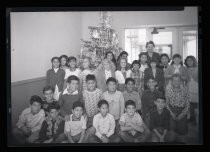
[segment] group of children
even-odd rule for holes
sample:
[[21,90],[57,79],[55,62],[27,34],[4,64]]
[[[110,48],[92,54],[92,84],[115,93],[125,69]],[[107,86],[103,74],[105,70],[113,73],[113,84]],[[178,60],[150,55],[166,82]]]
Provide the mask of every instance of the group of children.
[[74,57],[68,57],[63,54],[60,58],[56,57],[52,57],[52,69],[47,71],[47,84],[43,91],[44,100],[36,95],[32,96],[30,102],[30,107],[24,110],[21,114],[15,129],[13,131],[14,141],[20,143],[109,143],[132,142],[185,142],[185,136],[188,131],[188,118],[195,125],[197,121],[198,103],[198,76],[197,63],[195,57],[189,55],[185,60],[186,68],[182,63],[180,54],[173,55],[171,66],[169,63],[170,60],[167,54],[158,54],[152,51],[155,46],[152,41],[146,43],[147,52],[140,53],[139,60],[134,60],[132,64],[127,63],[127,52],[123,51],[116,60],[114,54],[110,51],[106,53],[105,57],[102,61],[95,69],[91,68],[90,58],[87,57],[83,59],[82,67],[77,68],[77,59]]

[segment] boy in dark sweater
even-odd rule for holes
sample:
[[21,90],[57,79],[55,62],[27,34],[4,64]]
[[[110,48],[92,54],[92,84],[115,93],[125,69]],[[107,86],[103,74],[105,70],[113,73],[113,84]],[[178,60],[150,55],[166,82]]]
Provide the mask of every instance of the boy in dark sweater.
[[65,141],[64,127],[65,121],[63,119],[60,115],[58,115],[60,108],[60,107],[56,101],[48,106],[47,110],[49,113],[49,114],[45,119],[42,124],[41,129],[39,133],[39,142],[44,143],[61,143],[64,139]]
[[60,94],[58,102],[61,108],[60,113],[60,115],[64,117],[66,121],[69,120],[69,116],[72,112],[72,106],[74,102],[78,101],[82,101],[82,93],[78,91],[79,82],[79,78],[73,75],[72,75],[68,77],[67,82],[67,88]]
[[156,96],[156,101],[155,99],[154,103],[156,106],[150,113],[150,128],[152,132],[151,137],[152,142],[170,142],[175,141],[175,133],[172,131],[170,131],[170,112],[167,110],[166,105],[166,100],[164,96],[160,95]]

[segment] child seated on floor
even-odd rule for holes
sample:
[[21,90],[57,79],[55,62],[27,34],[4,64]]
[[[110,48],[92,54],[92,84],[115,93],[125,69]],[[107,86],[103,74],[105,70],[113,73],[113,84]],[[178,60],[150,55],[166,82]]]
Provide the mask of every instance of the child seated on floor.
[[48,106],[51,104],[56,102],[57,104],[57,102],[53,97],[54,91],[53,87],[49,86],[45,86],[43,90],[43,95],[44,97],[42,105],[42,109],[45,111],[45,115],[46,117],[49,113],[48,112]]
[[140,96],[138,92],[134,91],[135,81],[133,78],[127,78],[125,81],[126,89],[123,93],[124,99],[126,101],[131,100],[135,102],[137,111],[140,115],[141,113],[141,101]]
[[170,112],[167,110],[166,105],[166,100],[164,96],[159,96],[161,95],[157,96],[155,101],[154,102],[155,106],[156,104],[156,108],[152,111],[150,113],[150,128],[152,132],[151,137],[152,138],[151,141],[154,142],[171,142],[175,141],[175,133],[172,131],[170,131]]
[[89,139],[89,143],[105,143],[120,142],[120,138],[116,135],[114,135],[115,129],[115,121],[113,115],[107,112],[109,112],[109,105],[107,101],[105,100],[100,100],[98,103],[98,108],[100,112],[94,116],[93,121],[93,126],[95,130],[95,134],[90,137]]
[[83,103],[78,101],[77,101],[73,103],[72,112],[72,114],[70,114],[70,120],[65,122],[65,129],[64,131],[68,139],[68,143],[81,143],[86,142],[85,139],[86,121],[85,117],[83,115],[83,109],[84,111]]
[[87,128],[90,128],[92,126],[94,114],[95,116],[98,112],[98,108],[97,105],[102,96],[102,91],[100,89],[96,88],[96,77],[94,75],[90,75],[90,74],[86,76],[87,90],[84,90],[83,93],[83,99],[85,106],[85,113],[86,111],[88,121],[87,122]]
[[61,116],[65,118],[65,120],[69,120],[69,116],[72,112],[72,106],[74,102],[78,101],[82,101],[82,92],[81,94],[78,90],[79,84],[79,78],[73,75],[72,75],[68,77],[67,84],[67,88],[60,94],[58,102],[61,108],[60,113]]
[[19,117],[18,123],[16,124],[16,128],[14,128],[13,133],[15,142],[22,144],[27,143],[34,143],[39,137],[39,133],[43,120],[44,122],[45,114],[43,109],[41,109],[42,100],[39,96],[35,95],[32,95],[30,101],[30,107],[29,107],[24,110],[23,111]]
[[58,116],[60,108],[59,103],[55,102],[49,105],[47,109],[48,113],[48,115],[45,119],[42,124],[41,129],[39,133],[39,142],[42,143],[61,143],[64,139],[65,141],[64,126],[65,122],[63,118],[59,115]]
[[150,134],[150,132],[146,125],[144,123],[141,117],[136,111],[136,106],[134,101],[130,100],[127,100],[125,104],[125,111],[126,111],[121,117],[119,122],[120,126],[119,136],[123,139],[124,142],[147,142]]

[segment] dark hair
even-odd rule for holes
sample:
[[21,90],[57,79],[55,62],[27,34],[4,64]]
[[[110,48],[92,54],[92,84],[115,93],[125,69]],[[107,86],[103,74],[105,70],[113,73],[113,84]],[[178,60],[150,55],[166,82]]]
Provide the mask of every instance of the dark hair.
[[65,66],[68,66],[67,62],[68,60],[68,56],[66,55],[61,55],[59,58],[61,64],[61,59],[64,58],[66,59],[66,63]]
[[119,55],[117,59],[117,62],[119,62],[119,59],[123,56],[121,55],[126,54],[128,57],[128,53],[126,51],[122,51]]
[[193,62],[193,67],[197,67],[197,61],[195,57],[190,55],[191,56],[187,56],[184,62],[185,66],[188,67],[189,67],[187,64],[187,60],[190,59],[192,59],[194,63]]
[[42,100],[41,97],[40,97],[37,95],[33,95],[32,97],[31,95],[30,103],[31,105],[35,102],[42,104]]
[[166,99],[164,95],[160,93],[157,93],[155,96],[156,101],[157,99],[161,99],[165,101],[166,101]]
[[101,108],[102,105],[105,104],[109,107],[109,105],[107,101],[103,99],[99,101],[97,105],[98,105],[98,108]]
[[86,76],[86,82],[88,82],[90,80],[96,81],[96,79],[95,75],[89,74]]
[[158,60],[153,58],[150,60],[150,64],[152,62],[156,62],[154,63],[158,64]]
[[136,109],[136,105],[135,102],[133,100],[129,100],[125,102],[125,108],[126,108],[130,105],[134,106]]
[[[182,58],[180,54],[174,54],[172,58],[174,60],[176,58],[180,58],[181,59]],[[184,62],[180,61],[180,65],[183,65],[183,63]],[[171,64],[172,66],[174,63],[174,61],[172,61]]]
[[47,109],[48,113],[49,112],[53,109],[59,110],[60,108],[59,104],[57,102],[54,102],[50,103]]
[[68,59],[68,62],[72,61],[70,60],[75,60],[75,63],[77,61],[76,57],[72,56],[71,55]]
[[150,76],[149,79],[148,77],[146,82],[147,84],[149,80],[154,80],[152,81],[158,82],[154,79],[156,78]]
[[56,59],[60,62],[60,61],[59,57],[54,57],[51,59],[51,63],[52,62]]
[[169,58],[168,54],[164,53],[160,55],[160,60],[161,60],[163,56],[164,58],[164,56],[168,58],[169,61],[167,62],[170,62],[170,58]]
[[113,52],[111,51],[107,51],[105,55],[105,58],[107,58],[107,56],[110,52],[111,53],[113,57],[112,60],[112,61],[115,65],[116,63],[117,62]]
[[135,84],[135,80],[132,78],[126,78],[125,83],[126,84],[130,81],[134,83],[132,84]]
[[72,80],[75,80],[79,82],[79,78],[77,76],[73,75],[69,76],[67,79],[67,83],[71,83]]
[[139,62],[141,62],[141,59],[140,59],[142,55],[143,55],[147,56],[146,52],[141,52],[139,55]]
[[72,107],[73,111],[76,107],[82,107],[80,108],[84,109],[84,106],[82,102],[78,101],[77,101],[75,102],[74,102]]
[[131,67],[132,69],[134,64],[138,64],[140,68],[140,64],[139,60],[134,60],[131,65]]
[[146,43],[146,47],[150,44],[152,44],[155,48],[155,45],[153,41],[150,41]]
[[45,91],[49,91],[50,89],[54,94],[54,88],[51,86],[48,85],[43,88],[43,93],[44,95]]
[[116,79],[113,77],[109,77],[106,82],[107,85],[109,82],[113,82],[117,83]]

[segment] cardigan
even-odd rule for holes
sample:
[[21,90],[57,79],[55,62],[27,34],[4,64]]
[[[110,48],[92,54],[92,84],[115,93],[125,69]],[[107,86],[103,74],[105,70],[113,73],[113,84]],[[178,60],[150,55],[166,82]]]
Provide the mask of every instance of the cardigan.
[[53,68],[48,70],[46,76],[47,74],[47,85],[51,86],[51,87],[55,88],[56,84],[58,86],[59,92],[61,92],[63,88],[65,73],[65,71],[61,69],[57,69],[59,70],[55,73],[54,69]]

